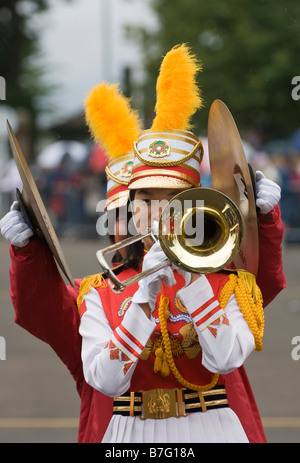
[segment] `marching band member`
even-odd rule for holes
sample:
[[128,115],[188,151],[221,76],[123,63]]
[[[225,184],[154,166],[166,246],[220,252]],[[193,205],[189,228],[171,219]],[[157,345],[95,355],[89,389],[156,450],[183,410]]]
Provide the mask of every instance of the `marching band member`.
[[[11,287],[10,292],[15,312],[15,322],[39,339],[49,344],[68,369],[75,380],[77,390],[81,399],[81,413],[78,438],[78,442],[94,442],[93,426],[95,420],[98,424],[100,440],[108,423],[111,411],[110,400],[99,392],[94,391],[84,380],[81,357],[81,337],[79,333],[80,318],[77,305],[79,291],[83,278],[74,279],[76,289],[70,285],[66,285],[59,271],[49,247],[44,241],[36,237],[24,218],[17,200],[0,222],[1,233],[11,243],[10,250],[11,263],[10,272]],[[110,144],[111,134],[107,133],[108,137],[105,141],[109,162],[106,168],[107,186],[105,209],[107,216],[111,216],[111,223],[115,221],[113,238],[115,242],[124,239],[124,226],[120,222],[119,210],[127,208],[129,194],[128,184],[133,155],[132,145],[140,130],[139,120],[130,107],[128,102],[119,92],[116,86],[106,86],[100,85],[93,91],[97,93],[96,102],[104,108],[104,97],[109,101],[109,107],[114,111],[111,115],[114,120],[113,130],[119,127]],[[92,417],[88,410],[92,406],[96,411],[96,416]],[[128,122],[126,134],[121,131],[125,120]],[[119,113],[115,113],[114,107],[118,107]],[[92,280],[95,285],[96,274]],[[89,125],[88,114],[85,115]]]
[[[66,287],[61,277],[48,247],[31,236],[20,237],[20,233],[27,232],[21,212],[11,211],[0,223],[2,233],[11,243],[11,294],[16,313],[16,322],[33,334],[48,343],[67,366],[74,377],[81,400],[81,412],[78,442],[99,442],[106,431],[112,412],[113,400],[87,384],[83,376],[80,354],[81,338],[78,332],[79,317],[76,305],[77,293],[71,286]],[[266,179],[262,194],[264,201],[272,201],[259,217],[260,262],[257,280],[260,284],[266,306],[285,285],[281,256],[282,225],[278,204],[278,195],[274,197],[273,192],[276,188],[275,184]],[[226,375],[226,391],[230,406],[239,416],[250,442],[264,442],[265,438],[254,399],[243,366]],[[92,292],[106,284],[100,277],[84,279],[79,302],[89,297],[88,288]],[[120,306],[120,314],[128,308],[128,299],[124,293]],[[270,274],[269,269],[274,267],[264,260],[265,250],[278,271]],[[119,133],[125,133],[121,124],[118,128],[114,121],[113,127],[115,136]],[[109,181],[115,180],[117,176],[129,167],[125,167],[118,172],[114,171]],[[143,355],[150,357],[154,354],[148,344]],[[94,114],[102,114],[103,104],[99,108],[95,108]],[[83,280],[74,280],[78,289]],[[116,108],[113,120],[118,114],[119,103]],[[27,293],[29,284],[32,289],[31,294]],[[41,316],[41,301],[43,301],[43,311]],[[127,115],[122,114],[123,119],[127,120]],[[108,188],[108,195],[114,191]],[[81,319],[87,318],[87,311]],[[118,167],[118,163],[115,159],[113,163]],[[129,371],[133,368],[127,364]],[[129,192],[123,183],[123,188]],[[184,312],[185,318],[189,315]],[[85,329],[82,323],[81,330]],[[237,399],[238,394],[241,400]]]
[[[169,265],[124,290],[121,294],[114,293],[107,281],[81,294],[80,301],[83,369],[86,381],[95,389],[114,399],[113,415],[102,441],[106,443],[131,442],[248,442],[246,434],[237,416],[230,407],[226,393],[226,376],[243,365],[246,358],[254,349],[261,350],[264,320],[262,299],[253,300],[240,276],[217,273],[201,276],[182,271]],[[187,50],[182,47],[173,49],[164,59],[158,81],[157,114],[151,129],[140,134],[135,147],[135,157],[129,185],[132,199],[146,203],[145,213],[147,225],[151,226],[153,218],[151,203],[170,199],[178,192],[200,185],[200,164],[203,153],[201,142],[187,128],[189,119],[201,103],[194,78],[197,65],[192,57],[186,55]],[[142,264],[142,270],[147,270],[164,260],[165,256],[158,242],[152,246],[145,241],[146,252]],[[137,272],[129,267],[120,274],[124,280]]]

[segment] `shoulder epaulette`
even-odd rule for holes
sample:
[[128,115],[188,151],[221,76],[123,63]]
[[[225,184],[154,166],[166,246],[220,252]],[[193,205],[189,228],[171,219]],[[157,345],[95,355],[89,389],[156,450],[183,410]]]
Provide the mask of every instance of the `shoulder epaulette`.
[[104,277],[102,273],[97,273],[99,274],[90,275],[85,277],[82,281],[80,285],[79,296],[78,294],[77,301],[77,305],[79,311],[81,306],[83,297],[89,292],[91,287],[97,288],[101,287],[105,287],[108,285],[107,284]]
[[261,292],[256,282],[256,277],[251,273],[244,270],[237,270],[236,274],[233,273],[229,275],[229,279],[222,289],[219,302],[222,309],[224,310],[231,295],[234,293],[241,311],[254,337],[255,343],[255,349],[258,351],[262,349],[263,345],[262,341],[264,332],[264,323],[263,300]]

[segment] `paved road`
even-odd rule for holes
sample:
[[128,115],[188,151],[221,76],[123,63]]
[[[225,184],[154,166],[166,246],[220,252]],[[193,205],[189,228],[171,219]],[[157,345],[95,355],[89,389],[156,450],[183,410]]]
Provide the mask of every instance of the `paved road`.
[[[8,271],[9,265],[8,244],[0,237],[0,358],[3,358],[3,348],[5,347],[5,360],[0,360],[0,443],[43,442],[76,442],[80,402],[76,392],[74,382],[69,373],[60,361],[47,345],[37,340],[14,323],[14,315],[9,295],[9,282]],[[300,246],[289,246],[284,248],[284,262],[288,286],[266,310],[266,326],[263,351],[254,353],[246,363],[246,367],[259,407],[269,442],[300,442],[300,402],[299,397],[300,375],[300,361],[292,359],[292,349],[297,347],[292,344],[292,339],[300,335]],[[74,278],[99,271],[94,252],[101,246],[98,241],[90,241],[61,241],[63,250]]]

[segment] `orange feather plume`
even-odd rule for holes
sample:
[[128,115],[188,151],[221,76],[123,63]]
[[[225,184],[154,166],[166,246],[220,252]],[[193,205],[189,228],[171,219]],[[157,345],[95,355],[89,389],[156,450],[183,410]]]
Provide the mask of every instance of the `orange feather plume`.
[[196,78],[197,73],[202,70],[202,66],[190,52],[189,48],[183,44],[174,47],[166,54],[162,62],[156,88],[157,99],[155,109],[156,115],[151,130],[164,130],[173,129],[186,130],[190,129],[190,119],[197,110],[202,107],[202,101],[199,88],[197,87]]
[[131,108],[129,100],[118,90],[118,85],[110,84],[104,82],[93,88],[88,95],[85,101],[85,113],[86,121],[92,136],[97,144],[103,146],[106,151],[109,158],[113,159],[128,153],[133,150],[133,143],[137,139],[141,129],[138,113]]

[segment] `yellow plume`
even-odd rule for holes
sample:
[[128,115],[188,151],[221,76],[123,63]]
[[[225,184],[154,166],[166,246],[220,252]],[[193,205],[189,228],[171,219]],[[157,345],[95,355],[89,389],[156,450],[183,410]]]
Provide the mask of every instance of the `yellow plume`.
[[93,88],[88,95],[85,104],[85,110],[86,122],[93,137],[96,143],[104,147],[109,158],[113,159],[128,153],[133,149],[133,142],[137,139],[141,129],[138,114],[130,106],[129,100],[119,92],[117,85],[112,84],[108,84],[104,82]]
[[151,130],[165,130],[172,129],[187,130],[191,127],[189,121],[192,116],[202,105],[202,100],[200,96],[200,91],[197,86],[196,79],[197,72],[202,70],[201,65],[191,53],[189,49],[186,45],[182,44],[174,47],[166,54],[162,62],[156,88],[157,98],[155,110],[156,114]]

